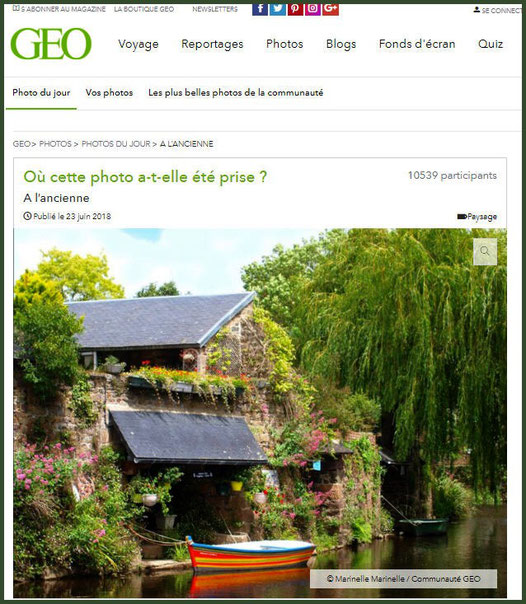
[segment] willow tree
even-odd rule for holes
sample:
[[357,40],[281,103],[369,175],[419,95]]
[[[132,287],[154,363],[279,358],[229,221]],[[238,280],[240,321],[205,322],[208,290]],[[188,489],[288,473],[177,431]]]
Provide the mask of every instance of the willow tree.
[[[506,456],[506,238],[503,232],[452,230],[406,230],[388,231],[348,231],[345,239],[339,238],[315,269],[298,302],[295,323],[301,332],[298,341],[303,369],[356,391],[361,391],[381,401],[383,411],[393,417],[395,450],[402,459],[422,460],[422,478],[430,478],[434,466],[463,451],[469,455],[475,489],[483,485],[495,491],[503,481]],[[498,237],[499,247],[499,266],[473,266],[472,237]]]

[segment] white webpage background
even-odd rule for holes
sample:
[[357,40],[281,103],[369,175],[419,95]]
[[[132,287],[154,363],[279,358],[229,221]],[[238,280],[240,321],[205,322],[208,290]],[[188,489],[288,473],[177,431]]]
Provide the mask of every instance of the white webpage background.
[[[374,227],[474,227],[456,220],[457,211],[497,212],[498,221],[480,226],[508,228],[509,311],[508,358],[508,511],[511,530],[508,536],[508,598],[521,597],[521,188],[521,14],[473,14],[474,5],[340,5],[340,17],[252,17],[250,5],[239,5],[237,12],[196,13],[190,5],[173,5],[173,12],[125,13],[108,3],[105,13],[22,13],[5,6],[5,107],[76,107],[75,111],[6,111],[5,116],[5,401],[12,401],[12,341],[13,227],[41,229],[63,225],[23,222],[19,195],[28,188],[21,175],[28,167],[52,171],[103,169],[116,172],[134,166],[161,170],[184,166],[206,169],[268,171],[264,184],[216,189],[159,187],[58,185],[38,187],[41,192],[89,193],[93,209],[114,213],[111,222],[97,224],[97,228],[147,227],[192,228],[233,227],[265,226]],[[23,61],[10,54],[9,42],[14,32],[22,27],[84,27],[93,38],[92,52],[82,61]],[[168,98],[151,96],[150,90],[212,88],[324,89],[322,98]],[[409,183],[407,171],[420,169],[493,171],[499,174],[498,182]],[[82,141],[158,141],[165,139],[214,139],[213,149],[83,147]],[[380,51],[380,38],[455,40],[453,51]],[[243,50],[194,52],[180,48],[182,39],[244,41]],[[11,509],[12,407],[5,405],[6,509]],[[13,89],[38,89],[70,89],[70,96],[65,100],[13,95]],[[119,46],[118,40],[159,40],[156,51],[134,53]],[[133,98],[88,97],[85,90],[110,88],[134,91]],[[266,49],[267,39],[304,41],[302,51]],[[347,52],[326,50],[326,39],[356,40],[357,48]],[[10,590],[12,550],[9,521],[5,539],[6,589]],[[502,50],[480,48],[480,39],[504,41]],[[41,145],[41,141],[77,141],[72,148]],[[16,141],[36,142],[34,147],[16,147]],[[74,223],[63,228],[92,228]],[[222,219],[213,207],[222,206]]]

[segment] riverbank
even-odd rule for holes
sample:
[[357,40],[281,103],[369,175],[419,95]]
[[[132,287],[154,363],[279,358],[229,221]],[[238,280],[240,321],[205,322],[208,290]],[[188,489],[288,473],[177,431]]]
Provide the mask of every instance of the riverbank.
[[415,597],[482,598],[506,597],[506,506],[482,506],[474,517],[451,524],[446,536],[422,538],[396,536],[351,548],[345,548],[317,554],[314,568],[394,569],[402,568],[493,568],[498,570],[498,590],[432,590],[412,590],[408,592],[383,590],[309,590],[309,569],[294,569],[282,575],[273,572],[257,574],[256,579],[244,573],[226,574],[218,583],[216,575],[210,578],[195,576],[191,570],[178,569],[148,573],[144,572],[112,577],[73,577],[51,581],[35,581],[15,584],[15,598],[184,598],[188,597],[297,598]]

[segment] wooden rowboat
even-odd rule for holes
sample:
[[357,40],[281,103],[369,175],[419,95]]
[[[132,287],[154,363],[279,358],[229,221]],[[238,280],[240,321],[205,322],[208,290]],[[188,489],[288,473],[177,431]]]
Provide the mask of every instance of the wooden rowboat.
[[446,533],[449,521],[447,518],[431,519],[416,518],[412,519],[398,520],[398,528],[406,534],[416,536],[424,536],[441,535]]
[[275,568],[289,568],[306,566],[315,549],[315,545],[308,542],[290,540],[258,541],[244,543],[213,545],[194,543],[191,537],[187,535],[186,540],[193,567],[195,572],[222,572],[261,570]]

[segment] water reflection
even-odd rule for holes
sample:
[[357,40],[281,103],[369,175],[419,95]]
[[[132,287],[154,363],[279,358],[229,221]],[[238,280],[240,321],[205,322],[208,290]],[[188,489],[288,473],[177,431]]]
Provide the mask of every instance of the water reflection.
[[450,526],[447,535],[431,537],[396,537],[350,550],[341,550],[317,556],[314,562],[314,568],[391,569],[426,568],[467,569],[498,568],[498,590],[464,589],[432,590],[426,589],[402,590],[324,589],[310,590],[309,585],[309,569],[296,569],[194,576],[191,571],[173,574],[133,576],[105,579],[78,577],[73,579],[19,584],[15,585],[15,597],[34,598],[73,598],[80,597],[103,598],[297,598],[363,598],[367,597],[402,598],[449,598],[469,597],[476,598],[506,597],[506,523],[505,508],[482,509],[478,516]]
[[211,575],[195,575],[192,579],[189,596],[195,598],[249,597],[268,598],[293,596],[298,597],[298,591],[302,591],[309,582],[310,569],[306,568],[292,569],[283,569],[263,571],[228,573]]

